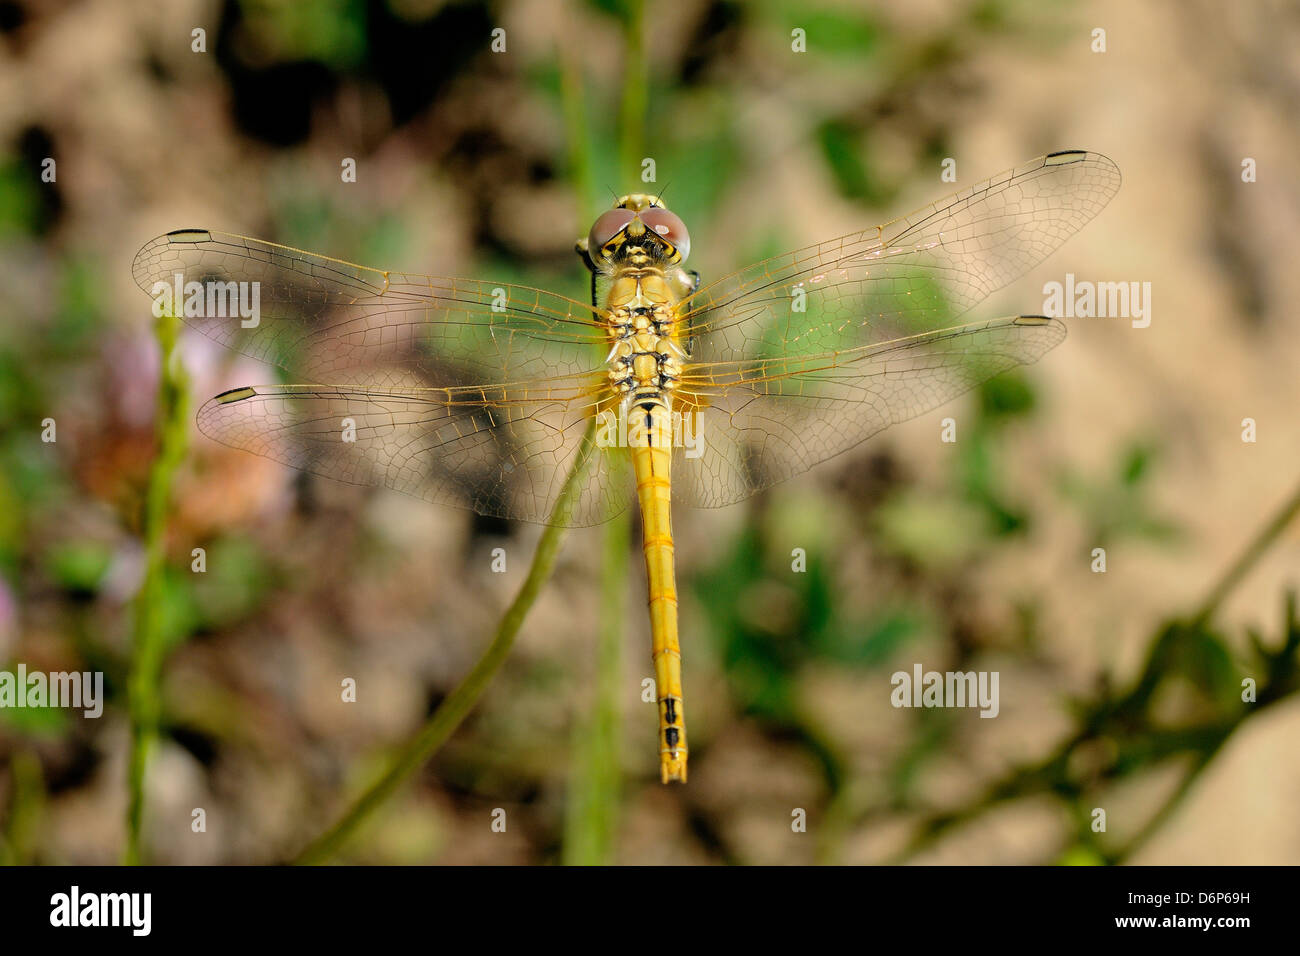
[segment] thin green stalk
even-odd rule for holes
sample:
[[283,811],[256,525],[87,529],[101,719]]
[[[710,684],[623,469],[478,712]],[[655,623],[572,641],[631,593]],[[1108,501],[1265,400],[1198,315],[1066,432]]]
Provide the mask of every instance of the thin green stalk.
[[[1182,775],[1176,788],[1132,838],[1117,851],[1105,855],[1109,862],[1122,863],[1144,845],[1170,818],[1237,727],[1283,697],[1270,686],[1264,686],[1257,705],[1226,722],[1218,721],[1191,728],[1141,728],[1124,725],[1121,746],[1156,756],[1157,760],[1188,752],[1195,754],[1194,764]],[[907,862],[946,833],[1010,801],[1045,792],[1061,794],[1069,782],[1070,755],[1096,731],[1083,729],[1064,742],[1045,760],[1017,769],[962,807],[926,818],[910,842],[886,862],[898,864]],[[1203,627],[1230,593],[1300,513],[1300,486],[1291,495],[1257,532],[1234,563],[1210,591],[1188,626]],[[1159,659],[1149,658],[1144,672],[1124,700],[1104,704],[1107,714],[1133,713],[1139,701],[1145,706],[1158,677]],[[1276,660],[1288,660],[1296,648],[1285,642]],[[1286,627],[1293,627],[1294,617],[1288,612]],[[1114,728],[1105,727],[1104,732],[1114,734]]]
[[574,768],[569,785],[562,856],[564,865],[605,865],[612,861],[621,786],[621,709],[618,702],[622,676],[622,643],[629,575],[630,515],[624,514],[605,524],[602,563],[600,624],[597,648],[595,697],[590,713],[577,723],[574,736]]
[[1230,734],[1230,731],[1225,733],[1219,744],[1197,756],[1192,767],[1186,771],[1175,788],[1135,834],[1118,850],[1102,856],[1112,865],[1119,865],[1131,858],[1157,832],[1170,820],[1189,794],[1205,769],[1211,764]]
[[[576,196],[580,229],[585,230],[595,218],[592,202],[592,187],[588,129],[581,64],[572,39],[567,39],[560,48],[562,108],[568,145],[569,176]],[[570,38],[576,36],[576,31],[570,29],[565,33]]]
[[326,862],[341,848],[363,822],[443,745],[475,705],[509,654],[522,623],[554,568],[567,524],[571,516],[575,498],[595,446],[593,421],[585,433],[573,466],[554,506],[548,524],[541,537],[527,576],[515,598],[501,619],[492,642],[470,672],[443,702],[415,736],[404,746],[386,773],[367,789],[338,822],[306,847],[292,862],[299,865],[313,865]]
[[624,36],[624,72],[620,121],[620,174],[629,177],[638,174],[643,156],[648,97],[648,69],[644,43],[645,7],[644,0],[627,0],[623,16]]
[[131,666],[128,683],[131,747],[129,762],[126,865],[141,863],[141,839],[143,826],[145,775],[151,746],[156,736],[161,710],[161,672],[165,654],[162,614],[165,592],[165,531],[170,492],[174,475],[185,453],[188,422],[188,379],[176,350],[180,326],[176,317],[167,313],[157,320],[155,331],[161,347],[161,365],[156,414],[159,449],[150,471],[146,493],[143,530],[146,559],[144,579],[136,602]]
[[[619,700],[622,675],[622,641],[629,579],[630,515],[624,513],[604,527],[601,587],[600,625],[598,635],[595,691],[590,712],[575,721],[573,744],[574,761],[568,789],[562,856],[565,865],[603,865],[612,861],[621,781],[621,711]],[[639,164],[646,100],[643,42],[644,12],[641,0],[634,0],[624,17],[625,63],[620,145],[622,172],[627,175]],[[571,43],[563,48],[564,107],[575,190],[579,197],[579,215],[584,222],[592,220],[590,172],[586,160],[589,148],[580,65]]]
[[1300,512],[1300,485],[1252,540],[1222,578],[1213,588],[1192,620],[1197,624],[1206,622],[1217,610],[1220,604],[1288,525]]

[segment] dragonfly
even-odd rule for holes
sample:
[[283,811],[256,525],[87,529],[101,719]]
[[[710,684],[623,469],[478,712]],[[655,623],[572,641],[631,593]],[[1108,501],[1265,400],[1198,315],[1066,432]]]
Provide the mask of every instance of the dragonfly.
[[685,266],[692,245],[685,223],[655,194],[629,194],[601,214],[575,249],[590,272],[590,303],[524,285],[374,269],[264,241],[202,229],[172,231],[144,245],[133,262],[136,283],[196,330],[303,383],[241,386],[212,397],[197,412],[198,429],[215,440],[333,480],[386,488],[490,516],[552,525],[589,526],[610,520],[639,502],[656,689],[661,780],[686,782],[688,758],[671,511],[674,500],[705,508],[729,506],[852,448],[893,424],[921,415],[1013,367],[1035,362],[1067,335],[1059,318],[1029,314],[962,322],[976,305],[1041,262],[1099,213],[1121,186],[1118,166],[1095,151],[1065,150],[1039,157],[887,223],[760,261],[707,284]]

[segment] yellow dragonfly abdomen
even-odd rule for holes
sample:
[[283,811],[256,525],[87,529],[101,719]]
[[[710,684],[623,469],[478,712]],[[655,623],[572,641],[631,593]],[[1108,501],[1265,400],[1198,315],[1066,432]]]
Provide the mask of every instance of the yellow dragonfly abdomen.
[[666,213],[651,197],[625,197],[617,208],[630,214],[612,220],[620,231],[608,237],[594,227],[586,248],[594,271],[609,280],[604,308],[613,345],[608,361],[610,385],[620,397],[617,414],[631,456],[643,525],[643,547],[648,583],[648,599],[659,723],[661,781],[686,781],[688,748],[685,728],[671,514],[671,466],[674,438],[671,397],[686,357],[679,344],[680,328],[676,311],[680,298],[664,272],[681,262],[677,246],[651,232],[637,215],[646,208]]
[[649,444],[631,448],[643,524],[643,545],[649,592],[648,600],[652,637],[652,650],[659,715],[661,779],[666,783],[673,780],[686,782],[688,749],[682,699],[680,642],[678,632],[678,608],[674,564],[674,549],[671,525],[671,419],[655,412]]

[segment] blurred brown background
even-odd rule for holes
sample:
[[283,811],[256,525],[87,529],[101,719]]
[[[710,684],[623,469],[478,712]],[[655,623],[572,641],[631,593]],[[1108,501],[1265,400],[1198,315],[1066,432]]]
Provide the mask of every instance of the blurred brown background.
[[[1085,318],[1044,361],[901,427],[749,503],[715,512],[675,513],[693,769],[684,789],[657,783],[653,705],[640,701],[650,664],[642,571],[634,556],[625,639],[615,862],[1300,863],[1300,707],[1286,678],[1256,718],[1238,699],[1240,677],[1262,678],[1247,632],[1280,645],[1284,594],[1300,572],[1300,528],[1289,528],[1229,596],[1211,626],[1150,667],[1160,686],[1119,718],[1104,704],[1141,674],[1163,625],[1192,611],[1300,479],[1296,403],[1300,126],[1300,10],[1288,3],[817,3],[765,0],[654,5],[646,14],[647,150],[693,238],[692,264],[706,280],[762,257],[886,220],[1046,151],[1080,146],[1110,155],[1125,174],[1119,197],[1061,252],[977,309],[976,317],[1040,311],[1044,281],[1150,281],[1152,325]],[[0,667],[104,670],[112,695],[103,719],[0,710],[0,830],[6,861],[112,863],[122,856],[128,730],[124,692],[133,599],[141,578],[140,503],[153,454],[158,345],[129,263],[146,240],[182,226],[231,230],[382,268],[521,281],[583,299],[586,279],[571,247],[607,194],[575,195],[558,50],[576,51],[594,184],[624,193],[641,185],[617,157],[626,6],[608,2],[439,3],[434,0],[151,2],[0,2]],[[326,826],[468,670],[521,581],[540,531],[310,477],[211,443],[196,433],[171,495],[162,737],[148,772],[148,858],[165,863],[274,862]],[[575,722],[591,700],[602,532],[574,531],[501,676],[446,748],[349,844],[352,862],[539,863],[562,858]],[[1001,672],[1001,716],[891,709],[889,674],[912,666]],[[197,403],[227,387],[275,380],[271,371],[188,332],[181,343]],[[986,813],[987,788],[1045,759],[1081,725],[1081,713],[1109,721],[1052,776],[1027,777]],[[927,822],[965,807],[971,816],[912,844]],[[809,550],[810,574],[788,573],[793,547]],[[944,416],[960,421],[956,446],[937,440]],[[358,679],[359,702],[339,703],[341,677]],[[208,573],[189,573],[191,548],[207,548]],[[1087,813],[1107,809],[1109,832],[1090,834]],[[1200,760],[1182,802],[1159,809]],[[357,183],[340,183],[341,158],[358,159]],[[207,809],[208,833],[190,833],[191,808]],[[808,810],[809,833],[791,833],[791,809]],[[492,548],[506,548],[509,572],[489,572]],[[957,159],[957,185],[939,181],[943,158]],[[808,53],[790,52],[791,29],[807,30]],[[58,421],[58,443],[39,441],[44,417]],[[1088,570],[1097,546],[1107,548],[1108,573]],[[507,30],[507,53],[488,51],[496,26]],[[43,158],[57,160],[57,182],[40,182]],[[1258,182],[1241,182],[1244,157],[1258,162]],[[490,830],[495,807],[507,809],[507,833]],[[1245,417],[1258,422],[1258,442],[1241,441]],[[206,29],[206,53],[190,51],[194,28]]]

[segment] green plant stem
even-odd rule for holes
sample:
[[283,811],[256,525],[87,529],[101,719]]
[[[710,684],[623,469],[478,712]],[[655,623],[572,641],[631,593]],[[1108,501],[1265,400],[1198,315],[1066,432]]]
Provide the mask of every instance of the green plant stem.
[[644,0],[628,0],[623,15],[624,51],[624,72],[620,118],[620,175],[639,178],[640,166],[643,156],[648,97],[648,72],[644,41],[645,7]]
[[619,691],[622,677],[622,637],[626,611],[631,519],[626,513],[605,524],[602,564],[600,625],[597,648],[595,697],[589,715],[576,723],[574,767],[567,800],[562,860],[566,865],[605,865],[612,861],[621,780]]
[[165,532],[171,486],[176,471],[185,453],[188,422],[188,380],[176,350],[180,324],[174,315],[164,315],[157,320],[155,332],[162,349],[156,419],[159,449],[150,471],[146,493],[143,528],[146,559],[144,579],[136,601],[131,665],[128,681],[131,745],[128,774],[127,842],[123,861],[130,866],[139,864],[142,858],[141,841],[144,813],[145,777],[150,750],[157,733],[161,708],[161,671],[165,654],[162,613],[165,594]]
[[[617,703],[622,673],[622,640],[628,576],[628,550],[630,543],[630,517],[622,514],[603,528],[600,623],[597,640],[596,685],[589,712],[575,719],[572,746],[573,759],[567,795],[561,857],[565,865],[598,865],[610,862],[614,840],[621,773],[618,747],[621,731],[621,711]],[[570,154],[570,167],[580,223],[594,220],[584,90],[579,57],[570,41],[561,49],[563,109]],[[593,285],[593,307],[598,308]]]
[[469,673],[443,702],[418,732],[402,749],[388,770],[366,790],[337,823],[307,846],[292,862],[299,865],[314,865],[328,861],[355,832],[362,822],[381,805],[446,742],[477,702],[509,654],[522,623],[554,568],[567,524],[572,514],[574,499],[594,449],[594,422],[586,430],[573,466],[557,499],[522,586],[501,620],[491,643]]
[[1117,865],[1124,863],[1167,823],[1184,801],[1203,771],[1215,758],[1230,734],[1230,729],[1219,744],[1197,755],[1193,766],[1186,771],[1174,789],[1142,826],[1119,850],[1109,853],[1101,849],[1102,855],[1108,864]]
[[[561,66],[561,96],[568,148],[569,176],[577,198],[577,212],[580,230],[585,230],[595,218],[592,202],[591,167],[589,157],[589,139],[580,58],[574,47],[574,39],[564,41],[559,51]],[[566,36],[576,37],[576,31],[568,30]]]
[[1192,620],[1197,624],[1202,623],[1212,616],[1225,598],[1294,518],[1300,513],[1300,485],[1291,496],[1257,534],[1222,578],[1213,588]]
[[[1121,729],[1097,725],[1077,732],[1044,761],[1019,769],[986,789],[980,797],[955,810],[926,817],[909,843],[886,862],[903,864],[957,826],[964,824],[1011,800],[1043,793],[1060,794],[1072,790],[1068,769],[1070,755],[1096,733],[1110,733],[1126,747],[1149,758],[1141,763],[1163,760],[1179,754],[1194,754],[1194,760],[1171,794],[1122,848],[1104,856],[1110,862],[1123,862],[1145,844],[1174,813],[1196,781],[1240,725],[1283,697],[1293,681],[1294,668],[1290,659],[1297,649],[1292,635],[1277,653],[1270,677],[1287,688],[1274,687],[1273,682],[1261,688],[1258,705],[1227,721],[1217,721],[1189,728],[1139,730],[1127,724]],[[1255,534],[1238,558],[1211,591],[1191,621],[1193,627],[1205,624],[1222,602],[1300,512],[1300,486]],[[1120,701],[1108,703],[1083,721],[1085,725],[1095,725],[1107,713],[1120,716],[1135,713],[1146,704],[1164,666],[1153,654],[1129,695]],[[1294,616],[1289,609],[1285,626],[1294,631]]]

